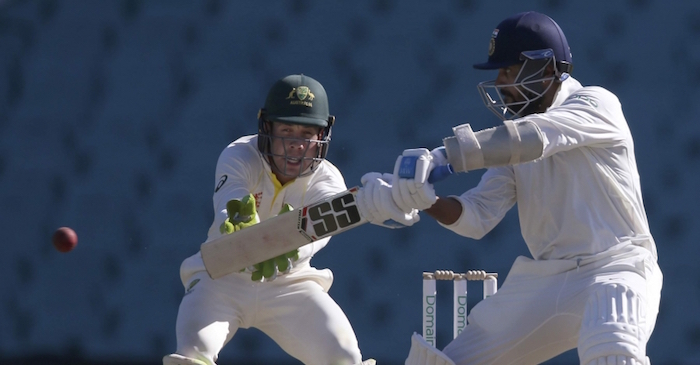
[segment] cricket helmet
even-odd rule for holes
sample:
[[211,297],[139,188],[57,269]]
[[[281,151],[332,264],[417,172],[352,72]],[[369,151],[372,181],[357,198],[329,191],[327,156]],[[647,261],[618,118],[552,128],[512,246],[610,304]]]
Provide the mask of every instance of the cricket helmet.
[[[545,89],[542,81],[553,80],[564,81],[573,69],[572,56],[568,42],[563,32],[557,23],[546,15],[532,11],[516,14],[502,21],[492,33],[489,45],[487,62],[472,65],[475,69],[490,70],[505,68],[517,64],[523,65],[514,84],[506,85],[495,85],[495,80],[479,83],[478,89],[486,106],[502,119],[507,119],[509,114],[513,117],[519,117],[527,114],[528,106],[532,106],[556,83],[550,82]],[[521,101],[510,103],[505,102],[500,92],[503,87],[515,87],[525,97],[525,101]],[[551,65],[554,71],[554,76],[545,76],[545,70]]]
[[[321,131],[319,140],[304,140],[307,146],[314,141],[318,146],[318,152],[313,156],[304,157],[305,160],[311,160],[310,168],[300,172],[299,176],[309,175],[326,156],[331,138],[331,130],[336,118],[329,114],[329,107],[327,95],[323,86],[316,80],[303,74],[286,76],[273,84],[269,91],[263,108],[258,111],[258,149],[265,156],[269,164],[274,165],[272,158],[271,145],[273,138],[284,139],[289,139],[272,135],[272,122],[278,122],[319,127]],[[278,172],[286,175],[286,165],[284,166],[274,166]]]

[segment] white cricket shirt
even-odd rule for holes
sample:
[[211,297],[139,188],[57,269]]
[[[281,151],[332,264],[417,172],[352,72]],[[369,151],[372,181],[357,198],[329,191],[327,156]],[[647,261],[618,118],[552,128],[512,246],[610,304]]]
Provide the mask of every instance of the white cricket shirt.
[[[213,200],[213,205],[215,214],[213,222],[208,232],[207,242],[220,237],[219,226],[227,219],[226,204],[233,199],[239,199],[251,193],[255,196],[258,215],[261,222],[277,215],[285,202],[294,208],[298,208],[347,190],[342,174],[333,164],[326,160],[322,161],[312,174],[295,179],[282,186],[273,174],[269,165],[258,151],[256,134],[242,137],[228,145],[219,156],[216,167]],[[299,248],[299,262],[309,259],[327,244],[331,237],[327,237]],[[205,270],[200,252],[184,261],[181,273]]]
[[641,194],[640,183],[635,157],[633,140],[618,98],[606,89],[599,87],[582,87],[578,81],[570,77],[562,83],[553,104],[546,112],[530,115],[513,121],[533,121],[540,129],[544,137],[544,150],[541,159],[521,164],[487,169],[476,187],[455,198],[461,202],[464,211],[456,223],[444,226],[458,234],[477,239],[481,238],[498,224],[509,209],[517,203],[522,235],[534,259],[565,259],[580,258],[599,253],[626,241],[647,248],[656,257],[656,247],[650,232]]

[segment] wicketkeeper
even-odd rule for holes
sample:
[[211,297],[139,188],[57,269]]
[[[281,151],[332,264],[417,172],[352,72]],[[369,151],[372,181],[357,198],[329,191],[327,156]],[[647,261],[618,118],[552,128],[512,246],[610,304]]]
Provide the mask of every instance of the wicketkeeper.
[[[317,269],[310,265],[311,257],[329,242],[327,238],[313,242],[298,249],[214,280],[207,273],[199,252],[182,262],[180,273],[185,293],[180,305],[176,325],[177,353],[163,357],[163,365],[213,365],[224,345],[230,341],[239,328],[255,327],[270,337],[285,351],[307,365],[328,365],[375,364],[371,359],[363,362],[357,339],[346,315],[328,293],[334,278],[330,269]],[[208,241],[232,233],[291,210],[332,196],[348,189],[338,168],[325,159],[335,118],[330,115],[326,91],[319,82],[306,75],[290,75],[276,82],[269,91],[264,107],[258,115],[258,134],[240,137],[224,149],[217,162],[213,196],[214,220],[208,232]],[[378,221],[396,221],[407,227],[419,219],[417,210],[410,210],[410,214],[403,213],[391,198],[391,174],[366,184],[359,196],[383,192],[386,203],[380,213],[371,199],[365,199],[357,207],[364,216],[371,216]]]

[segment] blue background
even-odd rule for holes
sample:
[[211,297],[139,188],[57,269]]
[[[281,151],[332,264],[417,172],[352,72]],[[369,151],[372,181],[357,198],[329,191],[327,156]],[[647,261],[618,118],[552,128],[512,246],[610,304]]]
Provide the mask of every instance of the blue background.
[[[502,19],[519,11],[537,10],[554,17],[569,38],[575,66],[573,75],[585,85],[602,85],[619,96],[635,139],[643,193],[665,280],[657,326],[647,348],[654,364],[700,364],[700,281],[697,209],[700,156],[700,127],[697,102],[700,79],[700,3],[693,1],[644,0],[592,1],[557,0],[507,1],[463,0],[411,1],[406,0],[310,1],[58,0],[0,1],[0,230],[3,234],[0,262],[0,364],[67,362],[101,364],[116,359],[129,363],[158,364],[162,356],[175,350],[174,324],[183,289],[177,271],[182,260],[197,251],[213,218],[211,203],[216,159],[224,146],[241,135],[256,133],[256,115],[272,82],[288,74],[304,73],[319,80],[328,90],[331,112],[338,117],[328,158],[341,169],[349,186],[356,185],[366,171],[391,171],[396,156],[405,148],[438,146],[454,125],[470,122],[476,130],[499,123],[480,101],[475,84],[495,77],[494,73],[474,70],[470,65],[485,60],[491,31]],[[408,352],[411,332],[420,330],[421,271],[484,269],[505,275],[516,255],[527,255],[514,209],[498,227],[478,242],[444,230],[427,216],[415,227],[395,231],[369,225],[337,236],[313,261],[317,267],[332,267],[336,279],[330,293],[344,309],[356,330],[363,354],[384,364],[402,364]],[[255,363],[298,364],[257,330],[240,331],[221,354],[220,364]],[[438,346],[443,347],[451,337],[451,286],[438,282]],[[73,226],[80,236],[78,249],[66,254],[57,253],[50,244],[51,233],[60,226]],[[455,177],[436,186],[440,194],[458,194],[476,184],[482,171]],[[550,365],[578,363],[575,350],[549,361]],[[470,306],[480,298],[481,288],[471,285]]]

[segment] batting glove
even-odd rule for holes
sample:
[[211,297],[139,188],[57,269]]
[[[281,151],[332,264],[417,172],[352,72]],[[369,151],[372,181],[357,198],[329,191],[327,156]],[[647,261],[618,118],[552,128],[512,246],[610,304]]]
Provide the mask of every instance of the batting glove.
[[397,158],[394,168],[393,177],[394,184],[392,188],[392,196],[398,206],[404,211],[408,211],[412,209],[424,210],[431,207],[437,201],[437,197],[432,183],[427,182],[430,174],[435,167],[447,164],[447,158],[445,153],[444,146],[430,151],[424,148],[412,149],[404,150],[402,154]]
[[420,220],[417,209],[410,209],[407,213],[403,211],[397,206],[392,197],[392,174],[382,174],[375,172],[371,172],[364,175],[361,179],[362,186],[357,195],[357,205],[361,215],[371,223],[377,225],[388,228],[402,228],[413,225]]
[[[299,250],[296,249],[287,253],[254,265],[249,269],[252,271],[251,280],[259,282],[272,281],[281,273],[284,274],[288,273],[293,267],[295,262],[299,259]],[[285,202],[279,214],[286,213],[293,210],[292,206],[286,203]]]

